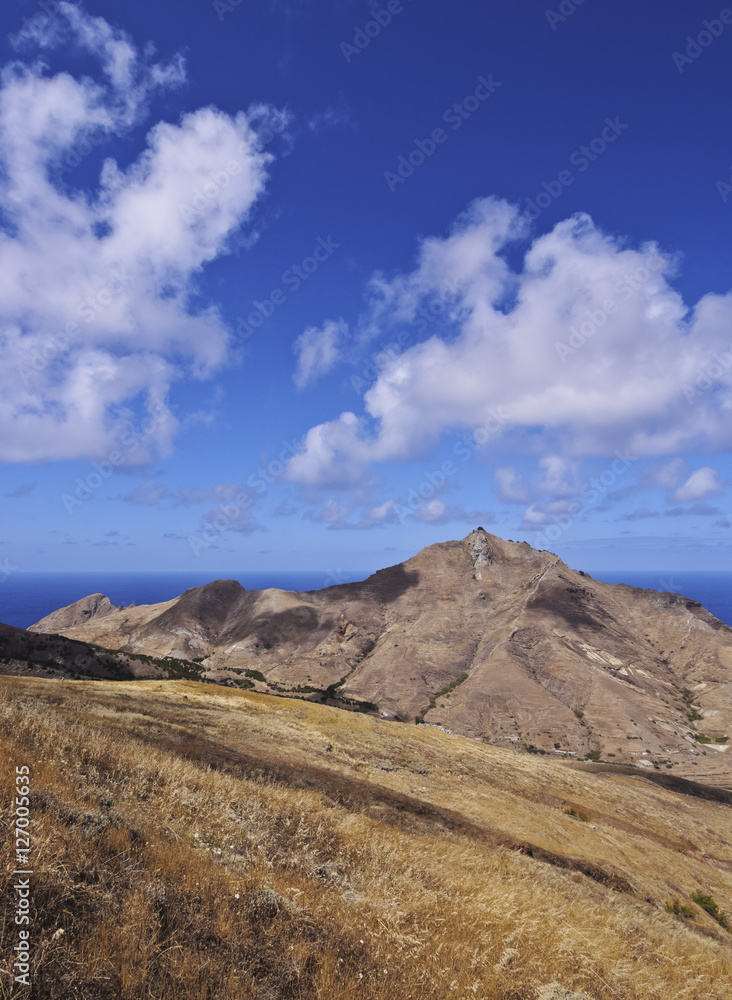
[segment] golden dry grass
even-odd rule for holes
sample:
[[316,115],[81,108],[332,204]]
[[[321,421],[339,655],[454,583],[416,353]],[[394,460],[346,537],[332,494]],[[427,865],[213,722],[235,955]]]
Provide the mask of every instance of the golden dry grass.
[[[307,703],[183,682],[58,682],[3,677],[0,682],[0,751],[6,763],[4,793],[8,802],[16,763],[32,768],[34,987],[14,989],[8,971],[14,935],[10,867],[4,873],[1,996],[48,1000],[233,1000],[237,998],[420,1000],[436,999],[565,1000],[565,990],[596,1000],[727,1000],[732,994],[732,937],[689,900],[693,891],[709,892],[728,914],[732,909],[731,807],[674,794],[634,778],[591,774],[421,727],[392,724]],[[664,903],[673,897],[694,908],[694,922],[665,912]],[[7,810],[3,818],[4,857],[11,856]],[[565,807],[587,814],[587,825],[565,814]]]

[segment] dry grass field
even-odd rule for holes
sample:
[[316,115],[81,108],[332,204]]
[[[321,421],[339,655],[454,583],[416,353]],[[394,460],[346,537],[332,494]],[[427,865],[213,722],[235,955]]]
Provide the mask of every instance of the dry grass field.
[[[242,998],[313,1000],[585,1000],[728,1000],[732,995],[732,935],[691,899],[700,892],[732,912],[732,807],[660,788],[644,776],[594,773],[554,761],[500,749],[423,726],[389,723],[319,705],[183,681],[73,682],[1,677],[0,682],[0,751],[3,767],[3,924],[0,996],[5,1000],[232,1000]],[[16,987],[9,972],[14,944],[10,803],[16,764],[31,767],[33,986]]]

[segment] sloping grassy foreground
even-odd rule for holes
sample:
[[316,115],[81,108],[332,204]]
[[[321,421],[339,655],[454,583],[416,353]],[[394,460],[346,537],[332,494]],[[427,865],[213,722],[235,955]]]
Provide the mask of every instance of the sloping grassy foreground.
[[[185,682],[60,682],[0,677],[0,757],[3,761],[3,927],[0,996],[48,1000],[230,1000],[234,998],[321,998],[325,1000],[422,1000],[433,998],[518,1000],[715,998],[732,997],[732,936],[690,897],[712,897],[722,911],[732,911],[732,807],[670,792],[635,777],[587,773],[417,726],[399,725],[316,705]],[[16,764],[31,767],[33,987],[12,987],[12,844],[8,811]]]

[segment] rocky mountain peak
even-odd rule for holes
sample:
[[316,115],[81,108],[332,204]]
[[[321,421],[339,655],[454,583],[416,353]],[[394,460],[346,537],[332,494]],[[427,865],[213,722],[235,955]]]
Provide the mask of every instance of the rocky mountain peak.
[[491,543],[491,536],[482,528],[480,527],[468,535],[465,541],[468,543],[471,559],[474,565],[475,576],[478,581],[483,579],[482,572],[485,568],[490,566],[496,560],[496,553]]

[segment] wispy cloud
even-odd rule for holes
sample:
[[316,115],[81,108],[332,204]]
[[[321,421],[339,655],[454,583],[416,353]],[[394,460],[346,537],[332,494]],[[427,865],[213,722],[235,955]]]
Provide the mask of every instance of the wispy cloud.
[[297,356],[297,365],[293,380],[298,389],[302,389],[332,369],[340,357],[340,349],[348,331],[347,324],[342,319],[335,321],[328,321],[322,328],[310,327],[294,341],[293,349]]
[[683,484],[676,489],[672,496],[672,502],[680,503],[699,500],[711,497],[720,496],[724,491],[724,485],[720,482],[718,472],[714,469],[707,466],[694,471]]

